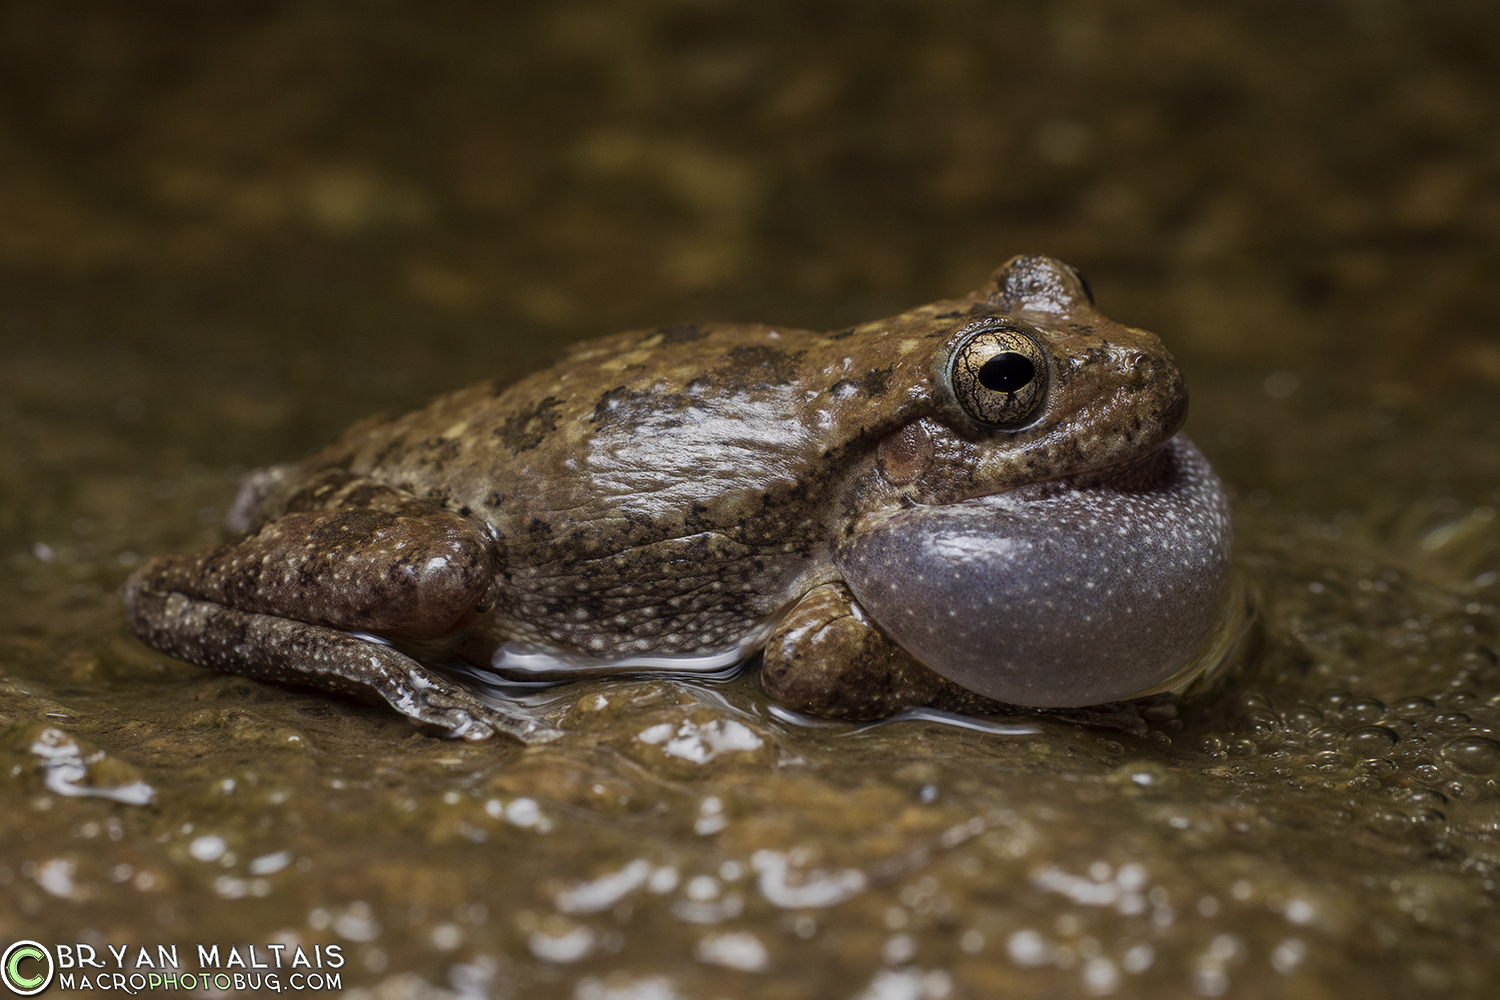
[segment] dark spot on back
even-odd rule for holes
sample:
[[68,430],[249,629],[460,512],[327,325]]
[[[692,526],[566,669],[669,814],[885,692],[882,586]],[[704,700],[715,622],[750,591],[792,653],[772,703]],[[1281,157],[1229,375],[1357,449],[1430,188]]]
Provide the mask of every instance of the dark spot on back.
[[830,340],[841,340],[853,335],[857,329],[856,327],[851,327],[837,333],[828,335]]
[[623,413],[631,410],[648,394],[628,389],[624,386],[616,386],[600,395],[590,419],[590,423],[608,425],[619,420]]
[[836,399],[842,399],[862,393],[871,397],[883,395],[888,389],[893,371],[893,366],[880,369],[873,369],[857,380],[844,379],[833,384],[829,390],[831,396]]
[[497,492],[492,492],[485,500],[486,505],[492,508],[498,507],[504,502],[505,496]]
[[693,401],[685,393],[659,393],[629,389],[624,386],[618,386],[601,394],[589,419],[599,430],[615,427],[633,428],[650,421],[652,426],[658,428],[677,426],[681,422],[671,416],[691,406]]
[[496,428],[495,432],[514,453],[534,448],[542,442],[547,435],[556,429],[561,403],[554,397],[549,396],[532,406],[507,416],[502,426]]
[[554,535],[551,525],[544,521],[538,518],[533,518],[527,528],[528,535],[532,540],[539,541],[543,541],[550,540]]
[[860,387],[867,394],[871,396],[881,396],[887,391],[893,371],[893,366],[869,371],[860,381]]
[[712,373],[719,385],[730,392],[764,388],[774,385],[782,386],[792,384],[798,372],[798,361],[803,352],[790,354],[777,348],[759,345],[733,347],[725,356],[726,363],[715,369]]

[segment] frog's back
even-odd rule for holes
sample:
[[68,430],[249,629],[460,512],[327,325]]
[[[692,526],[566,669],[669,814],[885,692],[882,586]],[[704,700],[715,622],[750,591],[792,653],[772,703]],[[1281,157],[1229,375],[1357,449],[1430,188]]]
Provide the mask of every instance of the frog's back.
[[910,393],[892,391],[901,363],[896,341],[883,351],[890,328],[832,335],[764,326],[725,324],[642,330],[577,345],[560,363],[507,385],[480,384],[446,395],[420,410],[390,420],[359,425],[302,466],[292,482],[334,467],[368,477],[487,524],[500,552],[502,592],[492,624],[499,634],[556,645],[584,646],[605,619],[640,648],[689,654],[739,643],[749,623],[764,622],[815,583],[834,576],[829,538],[839,487],[878,435],[899,420]]
[[451,393],[422,409],[386,422],[357,426],[304,466],[310,472],[335,466],[366,475],[485,521],[506,537],[548,526],[615,519],[659,522],[664,537],[687,529],[739,525],[779,535],[763,512],[781,496],[795,494],[803,516],[809,515],[809,494],[838,479],[842,469],[878,435],[901,423],[926,396],[907,389],[927,381],[922,352],[888,322],[829,334],[749,324],[683,325],[629,333],[576,345],[560,363],[509,384],[484,383]]

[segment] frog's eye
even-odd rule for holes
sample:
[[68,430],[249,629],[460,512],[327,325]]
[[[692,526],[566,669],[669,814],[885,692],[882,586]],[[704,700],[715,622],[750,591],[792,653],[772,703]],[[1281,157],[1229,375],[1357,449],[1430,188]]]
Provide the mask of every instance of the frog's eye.
[[1019,330],[1001,327],[981,329],[972,333],[957,346],[950,363],[949,378],[955,397],[965,412],[979,422],[996,427],[1015,427],[1026,422],[1039,410],[1045,398],[1047,385],[1047,358],[1035,340]]

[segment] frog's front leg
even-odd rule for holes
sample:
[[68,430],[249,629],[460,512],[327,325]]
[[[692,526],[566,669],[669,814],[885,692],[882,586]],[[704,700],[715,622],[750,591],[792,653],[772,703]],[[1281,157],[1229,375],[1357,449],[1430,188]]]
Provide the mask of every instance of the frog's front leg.
[[281,515],[216,548],[196,555],[158,557],[133,574],[126,587],[126,607],[136,632],[144,642],[174,656],[205,667],[385,701],[412,719],[473,741],[502,731],[531,744],[560,735],[519,709],[486,704],[467,689],[406,655],[397,645],[443,653],[455,646],[492,601],[498,554],[479,524],[392,488],[332,472],[288,500]]
[[932,707],[962,713],[991,714],[1014,711],[1013,707],[973,693],[929,670],[883,633],[866,616],[845,584],[838,582],[815,587],[794,606],[769,640],[763,654],[762,685],[770,696],[791,707],[823,717],[858,720],[883,718],[910,707]]

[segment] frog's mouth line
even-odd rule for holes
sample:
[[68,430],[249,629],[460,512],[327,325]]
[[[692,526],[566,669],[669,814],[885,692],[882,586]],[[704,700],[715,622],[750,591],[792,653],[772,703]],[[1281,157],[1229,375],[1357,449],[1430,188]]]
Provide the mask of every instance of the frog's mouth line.
[[1054,479],[1027,483],[990,493],[979,494],[972,498],[1004,497],[1024,501],[1041,500],[1066,494],[1105,491],[1128,494],[1148,491],[1160,485],[1173,469],[1171,453],[1175,435],[1148,452],[1111,465]]

